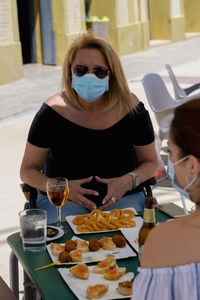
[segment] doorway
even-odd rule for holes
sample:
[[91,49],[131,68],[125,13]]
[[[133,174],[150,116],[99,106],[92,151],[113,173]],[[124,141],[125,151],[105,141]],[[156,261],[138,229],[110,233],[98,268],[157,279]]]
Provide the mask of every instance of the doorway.
[[[19,25],[19,31],[20,39],[22,50],[23,64],[34,63],[38,63],[37,54],[42,56],[42,60],[41,58],[42,64],[55,65],[56,63],[56,59],[55,40],[53,28],[52,21],[51,0],[17,0],[18,21]],[[36,1],[39,8],[40,28],[40,36],[36,35],[35,26],[34,1]],[[41,39],[42,51],[37,46],[36,37]]]
[[35,29],[34,13],[33,0],[17,0],[18,21],[19,27],[19,33],[22,50],[22,52],[23,64],[32,63],[36,63],[37,61],[36,53],[35,32],[34,27]]

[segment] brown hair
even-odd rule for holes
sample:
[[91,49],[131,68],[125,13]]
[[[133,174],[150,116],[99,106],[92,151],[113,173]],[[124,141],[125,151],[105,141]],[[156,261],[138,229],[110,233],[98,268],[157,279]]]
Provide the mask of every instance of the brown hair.
[[173,143],[179,147],[181,157],[191,154],[200,159],[200,98],[198,98],[187,102],[177,107],[175,110],[173,119],[171,123],[170,131],[170,135]]
[[78,99],[77,93],[75,91],[72,87],[72,79],[71,66],[75,58],[76,54],[79,49],[96,49],[100,51],[103,55],[110,72],[109,87],[109,91],[105,92],[104,97],[102,104],[102,111],[108,110],[114,106],[118,103],[120,104],[120,112],[125,108],[128,112],[134,108],[135,108],[136,104],[134,101],[125,78],[121,63],[117,52],[108,40],[91,32],[82,35],[72,42],[66,53],[63,66],[62,87],[69,99],[76,107],[81,108],[81,105]]

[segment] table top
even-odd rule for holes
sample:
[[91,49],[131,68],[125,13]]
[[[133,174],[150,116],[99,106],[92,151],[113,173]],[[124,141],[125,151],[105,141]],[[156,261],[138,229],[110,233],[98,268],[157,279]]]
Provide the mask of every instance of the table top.
[[[62,278],[57,270],[61,266],[54,266],[38,271],[34,271],[35,268],[51,263],[52,261],[47,251],[40,253],[30,253],[24,252],[21,239],[19,232],[18,232],[11,235],[7,238],[7,242],[16,256],[23,268],[42,296],[43,300],[53,300],[57,299],[62,300],[66,299],[71,300],[77,299],[76,297]],[[117,262],[120,267],[126,267],[128,272],[132,272],[136,274],[138,265],[139,265],[138,256],[132,258],[120,259]],[[74,234],[67,222],[64,222],[63,225],[66,230],[65,234],[60,238],[54,241],[57,243],[62,243],[70,239]],[[92,237],[95,237],[99,239],[104,236],[112,237],[117,232],[115,231],[105,233],[81,234],[77,236],[88,240]],[[156,222],[162,222],[167,220],[170,217],[156,209]],[[117,234],[122,234],[119,230]]]

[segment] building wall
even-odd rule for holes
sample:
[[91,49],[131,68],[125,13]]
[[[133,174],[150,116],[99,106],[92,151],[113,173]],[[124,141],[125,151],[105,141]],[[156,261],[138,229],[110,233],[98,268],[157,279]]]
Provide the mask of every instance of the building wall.
[[86,32],[85,15],[84,1],[80,0],[52,0],[52,7],[53,27],[55,34],[56,52],[57,64],[62,65],[65,53],[67,48],[75,38],[76,38],[82,33]]
[[186,17],[185,28],[186,32],[200,32],[200,14],[199,16],[200,10],[200,0],[184,0],[184,12]]
[[[185,32],[200,32],[200,20],[199,16],[200,6],[200,0],[92,0],[89,14],[92,16],[96,15],[100,18],[106,16],[109,18],[108,27],[108,38],[113,44],[118,51],[120,55],[124,55],[150,48],[150,39],[157,40],[166,40],[170,42],[176,42],[185,39]],[[21,44],[19,39],[18,18],[16,0],[0,0],[0,84],[4,84],[23,77]],[[81,34],[87,31],[85,19],[85,11],[84,0],[51,0],[53,30],[55,37],[56,59],[57,65],[62,65],[66,50],[73,40]],[[43,63],[40,15],[40,4],[39,0],[33,0],[34,5],[37,63]]]
[[23,77],[22,64],[21,46],[19,40],[18,24],[17,17],[17,13],[16,0],[1,0],[0,5],[0,52],[0,85],[1,85],[20,78]]
[[134,0],[108,0],[110,1],[104,0],[99,1],[97,0],[93,0],[91,3],[90,16],[97,16],[100,18],[107,16],[109,19],[108,28],[109,26],[108,33],[108,38],[119,52],[120,55],[124,55],[142,50],[142,41],[141,43],[142,34],[140,21],[138,18],[138,2]]
[[185,39],[184,31],[185,33],[185,20],[184,15],[182,11],[183,10],[182,6],[183,6],[182,0],[168,0],[162,1],[162,6],[159,0],[150,0],[150,12],[151,32],[151,36],[153,40],[167,40],[175,42]]

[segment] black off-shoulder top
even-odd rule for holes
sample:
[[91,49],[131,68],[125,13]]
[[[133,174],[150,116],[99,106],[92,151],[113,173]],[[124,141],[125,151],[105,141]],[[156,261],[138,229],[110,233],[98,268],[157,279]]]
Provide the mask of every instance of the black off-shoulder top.
[[136,165],[135,155],[133,145],[141,146],[149,144],[154,141],[154,132],[148,111],[145,109],[144,105],[141,101],[137,106],[137,111],[132,114],[129,113],[111,127],[103,130],[95,130],[83,127],[63,117],[45,103],[41,107],[35,116],[31,125],[28,136],[28,141],[32,144],[39,147],[50,149],[42,171],[49,177],[62,176],[69,180],[85,178],[96,175],[103,178],[117,177],[127,173],[135,169]]

